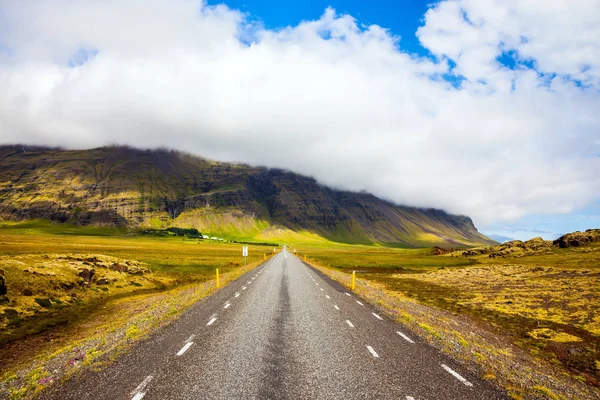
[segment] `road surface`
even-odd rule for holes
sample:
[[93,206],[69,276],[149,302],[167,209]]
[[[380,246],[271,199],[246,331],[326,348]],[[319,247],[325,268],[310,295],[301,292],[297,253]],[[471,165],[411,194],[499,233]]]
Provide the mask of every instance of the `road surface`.
[[316,272],[286,250],[210,297],[196,304],[171,325],[160,330],[101,372],[86,372],[43,396],[47,399],[122,399],[126,400],[211,399],[346,399],[459,400],[479,399],[483,400],[506,399],[506,395],[482,380],[472,375],[435,349],[407,332],[341,286]]

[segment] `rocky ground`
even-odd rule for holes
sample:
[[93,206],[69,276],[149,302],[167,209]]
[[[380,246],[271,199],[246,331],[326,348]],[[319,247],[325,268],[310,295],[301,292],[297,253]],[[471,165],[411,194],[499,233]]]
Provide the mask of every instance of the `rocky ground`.
[[504,257],[521,257],[545,253],[557,248],[581,247],[593,243],[600,241],[600,229],[590,229],[584,232],[575,232],[566,234],[553,241],[544,240],[540,237],[524,241],[516,240],[507,242],[500,245],[494,246],[479,247],[465,250],[452,251],[448,253],[443,251],[438,251],[434,253],[437,255],[448,254],[454,257],[469,257],[486,256],[490,258]]
[[122,259],[104,255],[85,254],[55,255],[32,255],[0,256],[0,344],[7,342],[22,334],[34,333],[35,329],[33,322],[41,324],[44,319],[51,318],[67,309],[85,305],[90,302],[140,289],[156,287],[162,281],[138,261]]

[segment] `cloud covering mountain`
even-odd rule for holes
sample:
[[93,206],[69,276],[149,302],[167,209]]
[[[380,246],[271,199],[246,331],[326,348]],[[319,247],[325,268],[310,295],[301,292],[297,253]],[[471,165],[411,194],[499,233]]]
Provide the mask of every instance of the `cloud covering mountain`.
[[190,0],[53,1],[35,0],[24,2],[0,0],[0,142],[20,142],[84,148],[116,143],[147,147],[166,146],[225,161],[238,161],[288,169],[317,178],[321,183],[351,190],[364,190],[401,204],[440,208],[472,216],[477,224],[510,220],[534,213],[567,213],[600,199],[600,1],[547,0],[543,1],[442,0],[431,7],[416,35],[430,54],[421,56],[403,52],[401,38],[376,25],[364,26],[352,17],[327,9],[320,19],[277,30],[268,30],[239,11]]

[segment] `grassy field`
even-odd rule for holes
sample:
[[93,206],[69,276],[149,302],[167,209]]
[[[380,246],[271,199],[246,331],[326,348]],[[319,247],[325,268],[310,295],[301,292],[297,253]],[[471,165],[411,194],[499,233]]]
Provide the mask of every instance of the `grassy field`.
[[[464,339],[473,330],[483,328],[497,336],[504,338],[533,358],[541,360],[551,369],[558,366],[573,378],[592,387],[600,387],[600,243],[585,247],[564,249],[554,248],[547,253],[515,258],[491,258],[487,256],[472,257],[432,256],[430,250],[418,250],[359,247],[336,248],[299,246],[298,252],[308,255],[308,260],[331,271],[347,284],[350,278],[344,276],[355,270],[359,281],[370,287],[380,289],[391,297],[445,311],[444,316],[426,321],[399,309],[392,312],[404,316],[404,322],[415,320],[417,329],[436,339],[443,337],[445,329],[456,336],[456,345],[465,345],[478,361],[485,361],[481,351],[476,351],[469,340]],[[467,318],[463,331],[456,328],[458,316]],[[456,322],[441,321],[457,315]]]
[[[20,224],[0,223],[0,269],[6,281],[7,295],[0,298],[0,375],[9,380],[16,380],[14,393],[31,393],[32,387],[37,387],[35,379],[23,386],[29,378],[15,373],[20,368],[27,368],[35,362],[48,362],[50,353],[57,355],[77,342],[86,341],[80,348],[89,347],[88,339],[97,336],[114,334],[115,342],[92,346],[94,356],[99,356],[120,346],[119,341],[129,342],[175,316],[193,302],[215,290],[215,271],[219,269],[223,283],[235,278],[273,254],[274,246],[249,245],[248,269],[244,266],[240,244],[206,241],[181,237],[149,237],[114,228],[78,227],[34,221]],[[140,320],[140,310],[144,310],[147,315]],[[124,338],[116,334],[125,328]]]

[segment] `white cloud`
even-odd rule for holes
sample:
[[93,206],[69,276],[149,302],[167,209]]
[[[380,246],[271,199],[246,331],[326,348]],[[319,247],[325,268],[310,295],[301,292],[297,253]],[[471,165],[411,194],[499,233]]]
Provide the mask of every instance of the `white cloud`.
[[[242,13],[221,6],[212,8],[193,0],[105,1],[31,0],[26,2],[0,1],[0,141],[87,147],[117,142],[147,147],[165,145],[210,157],[286,168],[314,176],[324,183],[353,190],[366,190],[399,203],[442,208],[474,217],[476,223],[509,220],[533,213],[568,213],[600,197],[600,158],[596,158],[600,110],[599,1],[543,1],[443,1],[429,11],[417,35],[438,61],[403,54],[399,40],[378,25],[363,29],[352,17],[327,10],[320,19],[275,31],[251,24]],[[515,71],[502,67],[495,58],[509,49],[535,62],[538,71],[522,68]],[[467,78],[458,89],[438,77],[449,72],[449,59],[456,65],[453,71]],[[587,86],[579,87],[566,76],[582,81]],[[550,11],[569,3],[560,13]]]

